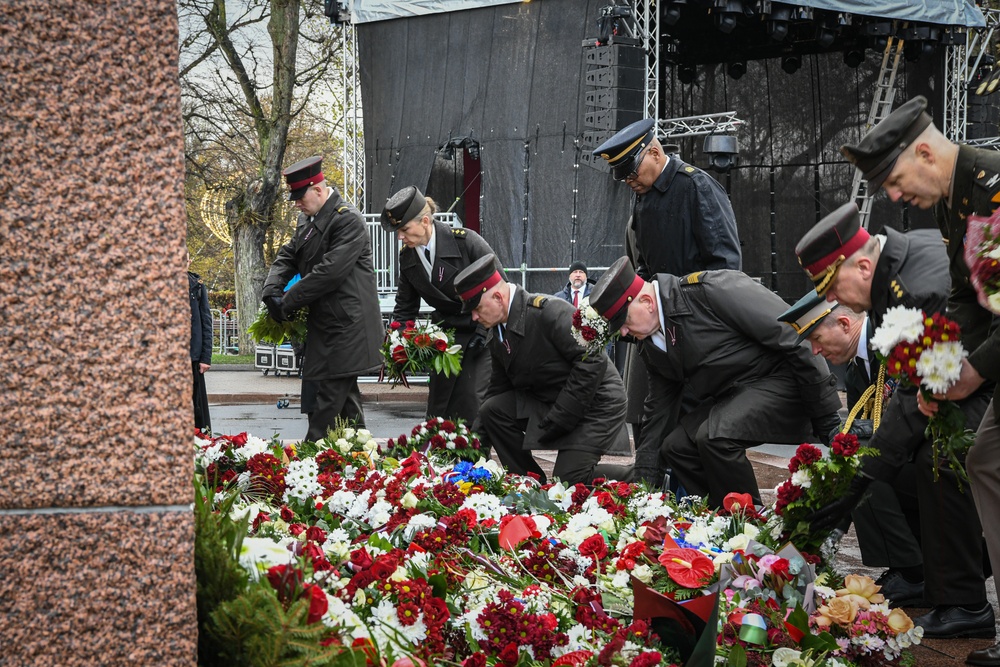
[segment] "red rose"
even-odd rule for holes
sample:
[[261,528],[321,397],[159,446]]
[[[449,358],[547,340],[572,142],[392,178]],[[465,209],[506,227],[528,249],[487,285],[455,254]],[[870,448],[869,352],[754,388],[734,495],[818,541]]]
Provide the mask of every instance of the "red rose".
[[785,579],[790,579],[790,564],[788,560],[783,558],[781,558],[771,564],[771,571],[772,573]]
[[401,365],[407,363],[408,359],[408,356],[403,346],[398,346],[391,351],[391,357],[392,361],[396,363]]
[[608,548],[603,536],[598,533],[587,538],[580,544],[579,551],[580,555],[595,557],[598,559],[604,558],[608,552]]
[[429,347],[431,344],[432,340],[430,336],[426,334],[418,334],[413,338],[413,342],[415,346],[422,348]]
[[317,526],[310,526],[306,531],[306,539],[318,543],[324,543],[327,537],[325,532]]
[[280,515],[281,519],[288,523],[292,522],[295,516],[292,510],[286,506],[282,506],[280,510]]
[[396,321],[394,321],[390,323],[390,328],[394,331],[398,331],[402,326],[401,322]]
[[289,532],[294,536],[298,536],[305,532],[306,528],[305,524],[299,523],[294,523],[289,525]]
[[462,667],[486,667],[487,662],[485,654],[481,652],[477,652],[465,659],[462,663]]
[[328,609],[328,601],[325,593],[318,585],[312,584],[307,585],[303,596],[308,596],[310,602],[307,620],[307,624],[311,624],[320,621]]
[[502,664],[506,666],[513,667],[518,663],[519,657],[519,651],[516,643],[510,642],[499,653],[498,657]]
[[373,560],[364,547],[363,547],[350,553],[350,562],[355,568],[363,570],[369,568],[373,564]]

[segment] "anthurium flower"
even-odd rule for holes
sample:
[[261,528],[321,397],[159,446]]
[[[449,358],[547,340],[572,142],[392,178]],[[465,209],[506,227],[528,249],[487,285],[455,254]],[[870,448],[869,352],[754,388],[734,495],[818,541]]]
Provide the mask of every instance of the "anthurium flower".
[[723,508],[731,514],[741,513],[747,510],[754,510],[754,503],[751,495],[747,493],[737,493],[733,492],[726,495],[723,500]]
[[710,578],[714,575],[715,569],[713,561],[698,550],[686,548],[666,549],[660,556],[658,560],[667,570],[668,574],[673,581],[688,588],[697,588],[707,583]]

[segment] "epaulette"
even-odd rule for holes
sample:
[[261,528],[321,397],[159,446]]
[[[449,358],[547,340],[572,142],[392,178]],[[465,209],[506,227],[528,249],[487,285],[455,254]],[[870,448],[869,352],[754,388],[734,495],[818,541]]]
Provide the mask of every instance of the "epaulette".
[[901,299],[908,292],[899,275],[897,274],[890,282],[889,286],[893,295],[897,299]]
[[462,238],[466,238],[467,230],[464,228],[452,228],[452,232],[454,237]]
[[980,187],[992,193],[991,202],[995,204],[1000,203],[1000,177],[1000,173],[990,170],[980,169],[975,175],[974,182]]
[[339,213],[343,213],[349,209],[348,205],[343,205],[337,209],[338,214]]
[[692,166],[689,165],[684,168],[684,172],[690,173],[694,172],[696,168]]
[[701,278],[705,272],[703,271],[698,271],[684,276],[681,280],[681,285],[692,285],[700,283]]
[[547,297],[543,295],[537,295],[530,303],[531,306],[535,308],[541,308],[543,304],[547,301]]

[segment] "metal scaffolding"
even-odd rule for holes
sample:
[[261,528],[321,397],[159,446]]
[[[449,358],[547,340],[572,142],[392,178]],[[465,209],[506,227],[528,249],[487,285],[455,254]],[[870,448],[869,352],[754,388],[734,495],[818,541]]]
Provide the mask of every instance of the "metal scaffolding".
[[341,52],[342,63],[341,70],[341,78],[343,98],[343,150],[344,198],[355,205],[362,213],[366,213],[365,180],[366,167],[365,162],[363,128],[362,103],[355,27],[349,23],[345,23],[340,26],[342,39]]

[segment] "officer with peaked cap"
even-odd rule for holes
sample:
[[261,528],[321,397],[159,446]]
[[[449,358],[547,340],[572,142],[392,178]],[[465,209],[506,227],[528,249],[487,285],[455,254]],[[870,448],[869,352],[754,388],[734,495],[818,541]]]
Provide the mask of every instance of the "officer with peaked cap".
[[[920,545],[911,528],[919,523],[913,464],[907,464],[893,484],[875,481],[868,488],[869,494],[852,513],[863,563],[867,566],[888,568],[878,579],[881,591],[895,606],[920,606],[923,602],[923,569]],[[821,355],[831,364],[846,366],[847,406],[850,411],[878,377],[879,363],[868,342],[872,333],[867,316],[863,313],[857,313],[811,290],[778,317],[797,333],[800,339],[808,340],[814,354]],[[873,422],[870,417],[875,401],[872,397],[867,399],[865,412],[858,412],[850,430],[866,444],[873,431]],[[880,400],[885,395],[879,387]]]
[[[727,270],[698,272],[681,277],[658,273],[650,283],[637,276],[628,257],[622,257],[599,279],[592,292],[590,304],[622,334],[635,336],[649,379],[641,439],[636,448],[635,477],[656,480],[669,464],[687,492],[707,498],[710,504],[718,507],[729,492],[749,493],[760,503],[759,489],[745,450],[765,442],[797,444],[815,438],[826,443],[829,432],[839,423],[836,381],[824,362],[813,355],[777,317],[787,307],[779,297],[741,272]],[[689,410],[681,406],[681,388],[688,386],[695,405]]]
[[462,228],[454,228],[433,218],[438,207],[432,198],[425,196],[416,186],[407,186],[390,197],[382,211],[381,224],[385,230],[394,233],[403,246],[399,253],[399,278],[391,322],[406,322],[418,318],[422,300],[434,309],[429,318],[446,330],[454,330],[456,344],[463,346],[462,371],[456,376],[447,377],[440,373],[431,373],[426,416],[467,420],[471,425],[476,418],[489,380],[490,360],[485,348],[486,329],[473,322],[469,314],[462,311],[462,301],[455,293],[454,280],[461,271],[477,259],[492,254],[492,249],[475,231]]
[[473,319],[491,331],[487,342],[493,362],[490,382],[476,428],[483,440],[494,448],[501,462],[514,474],[536,474],[544,481],[547,477],[530,452],[540,449],[559,451],[552,474],[567,484],[590,483],[596,476],[622,480],[628,468],[600,465],[601,456],[613,448],[627,447],[628,437],[624,423],[625,405],[624,387],[618,373],[606,355],[588,355],[571,335],[574,308],[565,301],[548,296],[529,293],[504,279],[492,254],[474,261],[455,278],[455,289]]
[[[338,417],[363,425],[364,417],[357,379],[359,375],[377,371],[381,364],[380,348],[384,335],[379,309],[371,246],[367,228],[360,213],[341,198],[340,193],[326,182],[322,170],[322,157],[316,156],[293,164],[283,171],[289,191],[289,198],[300,212],[293,238],[280,249],[264,283],[263,300],[273,319],[283,322],[301,308],[307,308],[307,341],[303,365],[302,412],[307,413],[309,423],[306,440],[315,441],[322,439]],[[302,278],[285,291],[286,286],[296,273]]]
[[[816,512],[811,519],[816,528],[833,527],[845,520],[863,496],[871,480],[891,482],[908,461],[914,460],[922,535],[936,538],[922,540],[926,601],[934,607],[930,612],[913,620],[931,637],[978,636],[993,632],[994,614],[986,599],[982,567],[981,529],[970,493],[963,492],[961,482],[948,466],[940,466],[938,481],[933,478],[932,442],[925,436],[928,418],[919,411],[916,388],[898,388],[882,417],[882,426],[873,436],[869,445],[879,451],[879,456],[865,458],[848,494]],[[857,205],[845,204],[816,224],[795,247],[800,263],[816,285],[817,291],[857,311],[866,311],[876,331],[889,308],[898,305],[930,313],[945,313],[950,289],[947,252],[937,231],[919,230],[904,234],[888,228],[873,237],[860,227]],[[989,392],[982,388],[959,404],[971,429],[980,423],[989,402]]]
[[[623,128],[593,151],[594,156],[607,161],[615,180],[624,181],[635,194],[631,218],[626,225],[626,248],[638,274],[647,280],[657,273],[681,275],[704,269],[742,269],[742,257],[735,216],[726,191],[717,181],[704,171],[685,162],[665,149],[655,135],[655,120],[645,119]],[[627,420],[641,438],[642,403],[647,391],[642,361],[631,350],[626,366],[629,407]]]
[[[963,362],[961,380],[942,397],[952,400],[961,399],[984,385],[993,386],[1000,378],[1000,337],[993,325],[993,314],[979,305],[963,255],[967,218],[971,215],[986,216],[994,212],[1000,199],[1000,152],[954,144],[932,123],[926,124],[916,137],[905,142],[899,154],[891,143],[895,137],[914,134],[911,130],[923,125],[927,99],[919,96],[902,105],[868,133],[858,147],[844,146],[842,150],[866,175],[873,171],[869,166],[888,159],[891,163],[889,172],[881,184],[891,199],[933,209],[939,226],[947,242],[952,288],[947,310],[961,327],[964,345],[971,355]],[[993,399],[966,460],[973,496],[982,521],[993,570],[1000,568],[1000,415],[997,411],[1000,395],[994,390]],[[966,662],[987,667],[1000,665],[1000,643],[970,653]],[[924,414],[931,414],[937,407],[918,398]]]

